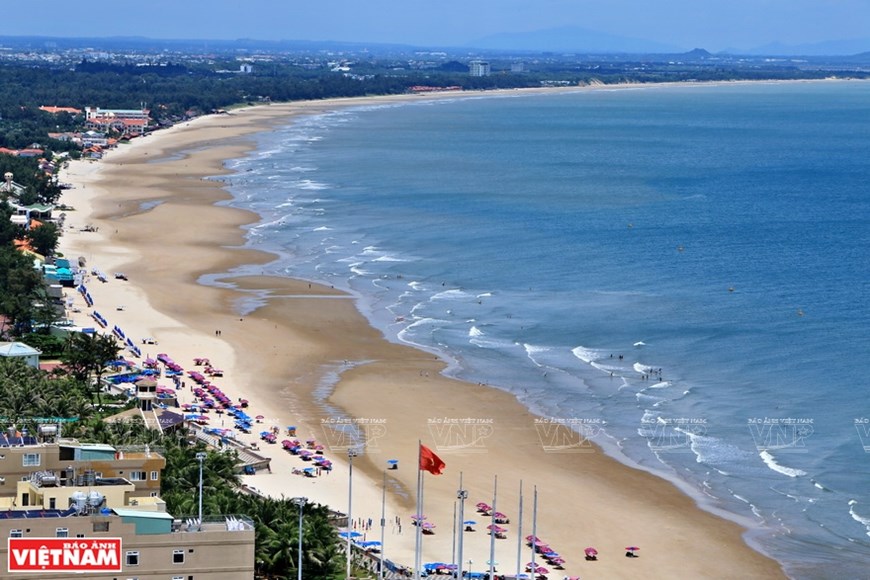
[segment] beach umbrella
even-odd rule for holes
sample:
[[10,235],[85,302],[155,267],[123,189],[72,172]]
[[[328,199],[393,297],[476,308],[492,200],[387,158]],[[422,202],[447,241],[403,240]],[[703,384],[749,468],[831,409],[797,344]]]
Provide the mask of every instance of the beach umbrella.
[[550,571],[547,568],[543,567],[536,567],[535,569],[535,573],[538,574],[544,575],[549,574]]
[[630,546],[625,548],[626,550],[631,552],[639,550],[641,548],[634,546]]
[[597,557],[598,552],[595,548],[591,547],[589,547],[584,550],[586,557],[591,559]]
[[254,418],[257,420],[262,420],[266,418],[262,415],[258,415]]
[[363,534],[359,532],[353,531],[349,532],[345,531],[343,532],[339,532],[339,536],[343,538],[354,538],[363,536]]
[[463,522],[463,525],[476,525],[477,523],[476,521],[472,520],[467,520]]
[[411,519],[414,521],[418,521],[427,519],[427,516],[419,514],[415,514],[411,516]]

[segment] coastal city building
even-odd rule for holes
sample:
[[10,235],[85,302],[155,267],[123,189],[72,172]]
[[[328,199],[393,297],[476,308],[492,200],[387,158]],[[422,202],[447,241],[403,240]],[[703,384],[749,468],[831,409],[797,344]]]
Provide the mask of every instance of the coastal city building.
[[475,77],[480,77],[489,76],[491,73],[491,66],[488,61],[478,60],[474,60],[469,63],[469,75]]
[[230,515],[199,519],[193,518],[179,519],[166,512],[165,502],[159,497],[160,481],[165,458],[146,447],[141,451],[122,451],[112,446],[59,438],[60,424],[44,424],[35,436],[11,428],[0,436],[0,537],[10,539],[0,543],[0,567],[4,578],[68,579],[72,574],[68,571],[15,572],[21,552],[10,553],[18,544],[13,540],[70,538],[82,541],[120,541],[117,570],[87,573],[87,578],[122,578],[142,580],[233,580],[254,577],[254,524],[248,517]]

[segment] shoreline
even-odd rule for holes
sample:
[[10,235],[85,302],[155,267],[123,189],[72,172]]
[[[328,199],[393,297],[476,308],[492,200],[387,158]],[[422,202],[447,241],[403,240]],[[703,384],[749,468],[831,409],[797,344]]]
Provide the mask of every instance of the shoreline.
[[[529,489],[535,482],[540,489],[538,531],[568,560],[565,573],[587,577],[634,577],[639,574],[676,575],[784,577],[779,565],[751,549],[743,539],[744,528],[700,509],[695,500],[664,479],[623,464],[595,449],[591,453],[545,454],[535,432],[535,417],[511,395],[497,389],[472,385],[441,376],[445,364],[430,353],[387,341],[358,311],[353,299],[333,289],[283,277],[220,275],[218,280],[235,288],[200,285],[201,275],[229,272],[234,266],[272,261],[275,256],[244,247],[244,226],[259,219],[251,212],[214,205],[230,197],[219,182],[204,178],[228,173],[223,164],[252,150],[251,135],[288,122],[293,114],[316,114],[342,107],[420,99],[489,97],[497,93],[488,91],[479,95],[465,93],[338,100],[260,107],[200,119],[160,132],[111,153],[97,165],[79,161],[66,180],[88,191],[93,208],[70,198],[80,191],[66,192],[64,202],[77,208],[67,219],[79,228],[82,210],[102,231],[61,238],[62,251],[87,257],[89,267],[126,271],[131,282],[110,282],[92,288],[96,306],[122,322],[127,331],[158,338],[159,352],[167,352],[189,371],[191,357],[204,353],[226,370],[227,392],[244,394],[276,424],[299,424],[301,430],[324,438],[323,411],[312,399],[328,372],[337,378],[328,402],[344,411],[344,420],[383,421],[385,435],[377,440],[380,453],[371,452],[354,463],[367,477],[354,476],[354,514],[380,519],[380,484],[386,457],[400,460],[387,486],[404,494],[390,492],[389,511],[406,523],[413,512],[415,438],[432,447],[433,418],[473,418],[493,428],[485,449],[479,454],[441,454],[448,467],[442,477],[427,477],[426,514],[440,527],[424,543],[424,561],[449,559],[452,511],[459,471],[465,473],[466,515],[474,514],[474,503],[492,500],[493,475],[499,474],[499,510],[516,517],[518,480],[522,477],[527,494],[522,536],[531,532]],[[347,469],[340,464],[333,474],[311,482],[289,475],[288,466],[299,464],[273,446],[273,474],[245,477],[253,486],[275,495],[317,494],[340,512],[347,507]],[[413,529],[408,525],[402,534],[391,528],[386,545],[387,558],[409,566],[413,559]],[[478,515],[478,532],[466,535],[466,551],[479,564],[489,558],[485,523]],[[497,541],[501,573],[512,573],[516,556],[516,524],[511,524],[507,541]],[[234,305],[251,293],[266,293],[263,305],[239,318]],[[582,562],[582,549],[595,545],[604,557],[597,563]],[[641,558],[632,561],[622,557],[623,545],[641,545]],[[168,245],[161,232],[171,232],[171,244],[185,259],[167,260]],[[715,570],[708,569],[711,561],[728,563]],[[368,539],[376,539],[381,530],[375,526]],[[580,90],[627,88],[610,85]],[[113,304],[138,306],[113,311]],[[277,347],[292,344],[292,353]],[[561,93],[568,88],[540,90]]]

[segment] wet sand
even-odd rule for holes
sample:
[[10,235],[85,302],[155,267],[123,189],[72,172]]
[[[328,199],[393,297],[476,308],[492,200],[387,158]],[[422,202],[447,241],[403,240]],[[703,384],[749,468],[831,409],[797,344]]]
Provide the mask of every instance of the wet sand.
[[[226,372],[216,382],[229,394],[251,400],[251,414],[262,413],[264,427],[297,425],[300,436],[317,438],[337,465],[331,474],[309,479],[290,473],[303,462],[275,446],[259,445],[273,457],[272,472],[246,476],[247,482],[267,494],[306,497],[345,512],[349,504],[346,444],[329,423],[351,423],[367,436],[365,453],[353,461],[353,516],[374,521],[365,539],[380,540],[381,485],[388,459],[398,459],[398,470],[388,470],[386,557],[400,564],[413,564],[416,463],[418,439],[435,450],[448,465],[443,476],[425,475],[425,513],[436,533],[425,536],[423,561],[451,561],[454,506],[461,471],[468,494],[464,518],[478,521],[474,532],[464,533],[464,561],[478,572],[489,568],[488,518],[474,512],[477,502],[492,503],[494,478],[498,478],[498,510],[511,517],[506,539],[495,540],[498,572],[512,574],[516,570],[520,480],[525,490],[522,536],[531,534],[532,488],[538,489],[537,534],[566,559],[565,571],[554,570],[551,577],[616,578],[640,577],[783,578],[779,564],[752,550],[743,540],[743,527],[699,509],[693,500],[668,481],[618,463],[568,430],[565,445],[552,445],[553,426],[530,414],[513,396],[497,389],[442,377],[445,364],[430,353],[387,341],[358,311],[352,298],[335,289],[288,278],[224,274],[239,265],[268,263],[276,257],[243,247],[243,226],[258,221],[253,213],[214,205],[230,197],[218,181],[203,178],[224,173],[223,163],[252,149],[251,134],[287,123],[292,115],[317,113],[339,107],[412,97],[385,97],[264,106],[201,118],[149,136],[110,152],[101,162],[73,162],[60,178],[75,185],[61,201],[77,208],[69,213],[61,248],[71,259],[80,256],[109,275],[109,282],[87,281],[98,311],[136,340],[153,336],[158,345],[141,345],[143,354],[167,353],[190,371],[193,357],[205,356]],[[599,549],[599,561],[584,562],[583,551],[588,545]],[[88,310],[76,295],[81,312],[75,318],[91,327]],[[223,274],[219,285],[199,283],[201,276]],[[638,559],[625,558],[625,546],[640,546]],[[114,271],[124,271],[129,281],[114,280]],[[522,564],[531,558],[531,550],[523,545]],[[99,228],[98,232],[79,231],[86,223]],[[257,441],[256,433],[240,438],[246,443]]]

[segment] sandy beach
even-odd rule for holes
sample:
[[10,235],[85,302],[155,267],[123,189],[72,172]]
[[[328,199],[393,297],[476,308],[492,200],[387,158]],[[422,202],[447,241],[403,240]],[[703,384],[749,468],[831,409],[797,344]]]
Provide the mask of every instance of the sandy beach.
[[[779,564],[748,547],[741,525],[704,511],[673,484],[610,458],[569,431],[531,414],[512,396],[495,388],[460,382],[443,376],[444,363],[429,353],[387,341],[358,311],[353,298],[335,289],[295,279],[228,274],[237,265],[270,263],[276,256],[245,248],[243,226],[258,221],[255,214],[214,205],[230,198],[219,180],[207,178],[227,173],[222,164],[253,149],[252,134],[288,123],[292,115],[311,114],[341,107],[419,97],[401,96],[298,103],[254,107],[196,119],[123,145],[98,162],[73,161],[59,178],[74,185],[61,200],[70,206],[60,251],[108,274],[108,282],[86,281],[95,305],[89,309],[76,291],[66,290],[80,312],[72,316],[81,325],[94,326],[90,313],[95,309],[139,344],[144,355],[168,354],[187,370],[194,370],[193,358],[206,357],[225,373],[214,381],[230,396],[249,399],[251,415],[263,414],[263,428],[278,427],[297,426],[299,438],[317,438],[336,465],[332,473],[309,479],[291,472],[305,464],[276,445],[259,444],[273,458],[271,470],[244,479],[267,495],[302,496],[345,512],[348,506],[347,443],[330,424],[351,424],[365,435],[366,449],[353,463],[353,517],[373,521],[370,529],[359,528],[367,540],[380,540],[382,480],[387,473],[385,552],[388,559],[409,566],[413,564],[417,440],[434,449],[447,464],[443,476],[425,475],[425,516],[438,527],[424,538],[423,562],[451,561],[455,498],[461,472],[468,495],[464,519],[478,522],[464,537],[464,568],[484,572],[490,551],[489,520],[476,512],[477,502],[492,503],[495,477],[498,485],[498,509],[510,518],[505,539],[494,541],[499,574],[516,572],[520,481],[524,490],[523,537],[532,533],[532,487],[538,487],[537,534],[566,560],[564,570],[554,570],[550,577],[615,578],[783,578]],[[599,551],[599,561],[584,561],[583,550],[592,545]],[[625,546],[639,546],[638,558],[625,558]],[[569,445],[554,445],[554,433],[560,429]],[[246,443],[258,441],[257,432],[239,437]],[[398,460],[398,469],[385,471],[389,459]],[[190,380],[181,400],[191,401]],[[522,564],[532,557],[523,543]],[[123,272],[129,280],[114,279],[113,272]],[[219,283],[200,283],[207,274]],[[158,344],[140,344],[148,336]],[[89,224],[99,231],[82,231]]]

